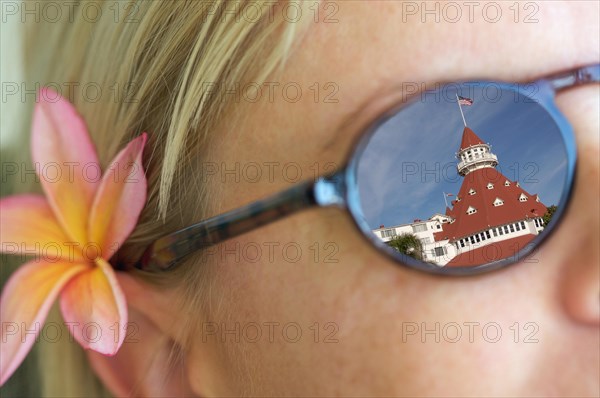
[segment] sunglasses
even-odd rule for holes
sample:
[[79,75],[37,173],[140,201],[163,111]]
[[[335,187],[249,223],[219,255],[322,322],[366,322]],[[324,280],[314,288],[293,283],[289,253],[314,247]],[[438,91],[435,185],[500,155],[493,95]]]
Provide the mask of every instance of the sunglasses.
[[349,213],[359,231],[372,246],[401,265],[430,273],[449,275],[471,275],[502,268],[530,257],[557,226],[569,203],[574,182],[577,155],[572,127],[556,106],[554,99],[556,93],[579,85],[600,82],[600,65],[590,65],[554,75],[526,84],[486,81],[473,81],[444,84],[432,90],[424,91],[381,115],[362,133],[343,168],[313,180],[299,183],[278,194],[211,218],[157,239],[147,248],[135,267],[147,271],[167,270],[174,267],[192,253],[245,233],[304,209],[335,206]]

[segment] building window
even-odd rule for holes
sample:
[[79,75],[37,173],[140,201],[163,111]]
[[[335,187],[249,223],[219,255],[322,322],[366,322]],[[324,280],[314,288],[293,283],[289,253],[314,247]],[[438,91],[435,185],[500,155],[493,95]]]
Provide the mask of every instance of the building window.
[[519,197],[519,201],[522,202],[526,202],[528,199],[526,195],[522,193],[521,194]]
[[394,229],[387,229],[380,232],[382,233],[382,237],[386,238],[387,237],[391,237],[396,236],[396,230]]
[[504,204],[503,200],[497,197],[493,203],[494,206],[496,207],[500,206]]
[[498,236],[497,229],[498,228],[494,228],[493,230],[493,234],[495,238],[496,237]]
[[504,228],[503,226],[505,234],[508,234],[509,233],[509,229],[508,226],[504,226]]
[[465,247],[465,243],[463,239],[461,239],[460,242],[460,247],[463,248]]
[[475,234],[475,239],[478,244],[481,240],[480,239],[480,238],[479,234],[477,234],[476,236]]
[[426,224],[417,224],[412,226],[413,230],[413,232],[417,233],[419,232],[423,232],[427,230]]
[[467,214],[470,215],[474,214],[478,211],[476,209],[471,206],[469,206],[469,208],[467,210]]
[[515,232],[514,228],[514,224],[510,224],[510,232],[513,233]]
[[434,252],[433,254],[437,257],[444,256],[446,253],[445,247],[436,247],[435,249],[434,247]]
[[474,244],[475,242],[474,236],[470,236],[469,239],[471,244]]
[[492,189],[494,188],[494,184],[490,183],[487,184],[487,189]]
[[485,231],[486,236],[489,240],[491,238],[490,231],[488,230],[489,231]]
[[421,239],[420,239],[423,245],[425,245],[431,243],[431,238],[429,237],[425,237]]
[[503,227],[500,227],[499,230],[499,234],[500,236],[504,235],[504,232]]
[[510,186],[510,183],[507,179],[504,184],[506,186]]
[[516,223],[515,225],[516,231],[520,231],[520,223]]
[[476,192],[472,187],[468,192],[469,195],[474,195]]

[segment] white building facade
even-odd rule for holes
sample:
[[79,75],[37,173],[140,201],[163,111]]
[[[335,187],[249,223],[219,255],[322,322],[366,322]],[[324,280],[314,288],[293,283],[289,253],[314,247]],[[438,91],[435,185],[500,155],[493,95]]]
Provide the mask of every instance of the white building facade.
[[434,263],[439,266],[473,266],[508,257],[519,251],[544,229],[543,217],[548,210],[541,202],[539,196],[529,194],[515,181],[511,181],[496,169],[498,158],[491,151],[490,145],[483,142],[470,128],[465,127],[460,148],[456,156],[459,160],[457,171],[464,179],[459,193],[452,202],[452,207],[446,209],[446,214],[435,214],[426,221],[416,220],[412,223],[379,228],[372,231],[386,243],[403,234],[414,234],[421,242],[423,249],[422,257],[424,261]]

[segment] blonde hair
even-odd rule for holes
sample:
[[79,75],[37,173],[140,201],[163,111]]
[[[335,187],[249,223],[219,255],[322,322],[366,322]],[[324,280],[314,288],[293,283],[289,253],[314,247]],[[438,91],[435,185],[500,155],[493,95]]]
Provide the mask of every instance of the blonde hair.
[[[226,120],[234,120],[234,105],[222,95],[231,82],[261,82],[280,70],[310,17],[288,20],[284,13],[272,11],[284,7],[286,2],[229,0],[197,1],[141,1],[101,2],[80,1],[62,21],[41,21],[28,28],[26,34],[27,84],[52,87],[73,102],[85,120],[95,143],[103,167],[130,140],[144,131],[150,134],[144,161],[149,186],[148,201],[136,229],[120,251],[126,259],[139,256],[144,247],[155,238],[206,216],[209,192],[194,179],[196,161],[206,149],[207,141]],[[46,344],[42,340],[33,353],[40,361],[41,393],[45,396],[98,396],[107,394],[82,363],[85,357],[80,348],[72,343]],[[202,294],[207,277],[203,268],[184,264],[172,273],[146,277],[160,283],[178,284],[184,302],[191,307],[203,305]],[[54,310],[47,320],[59,317],[58,311]],[[190,323],[183,328],[190,332],[195,326]],[[206,89],[206,82],[213,84],[211,91]]]

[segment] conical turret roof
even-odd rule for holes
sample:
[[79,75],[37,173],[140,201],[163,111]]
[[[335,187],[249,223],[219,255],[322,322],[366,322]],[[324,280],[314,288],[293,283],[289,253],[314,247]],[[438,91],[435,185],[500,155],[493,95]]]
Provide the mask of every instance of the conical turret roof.
[[465,127],[463,131],[463,134],[461,143],[460,150],[463,150],[475,145],[481,144],[485,144],[469,127]]

